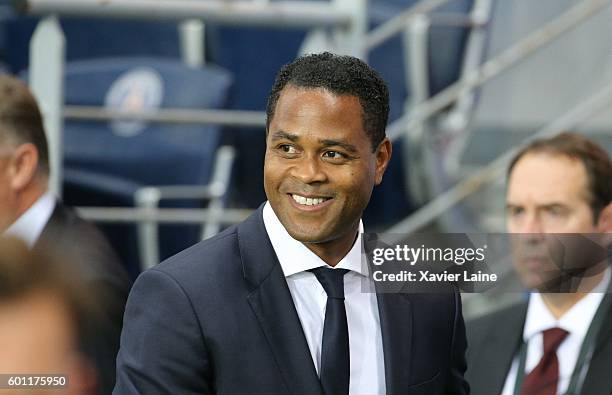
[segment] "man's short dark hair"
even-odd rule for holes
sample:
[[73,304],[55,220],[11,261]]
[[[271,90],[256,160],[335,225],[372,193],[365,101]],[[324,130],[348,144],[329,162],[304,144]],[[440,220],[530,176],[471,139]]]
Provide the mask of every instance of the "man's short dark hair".
[[322,88],[336,95],[348,95],[358,97],[362,108],[364,129],[370,138],[373,151],[384,140],[389,111],[389,95],[387,86],[381,77],[370,67],[366,63],[355,57],[334,55],[328,52],[303,56],[282,67],[277,75],[268,98],[266,129],[267,131],[274,114],[281,91],[288,85],[305,88]]
[[39,159],[39,169],[48,174],[49,168],[48,147],[43,124],[43,120],[37,102],[28,88],[23,82],[16,78],[8,75],[0,75],[0,143],[4,143],[11,142],[17,144],[31,143],[37,148]]
[[584,165],[587,177],[587,198],[596,222],[601,212],[612,200],[612,162],[607,152],[596,143],[580,134],[566,132],[550,138],[535,140],[517,153],[510,163],[507,176],[509,178],[516,163],[524,156],[531,153],[544,153],[552,155],[559,155],[578,160]]

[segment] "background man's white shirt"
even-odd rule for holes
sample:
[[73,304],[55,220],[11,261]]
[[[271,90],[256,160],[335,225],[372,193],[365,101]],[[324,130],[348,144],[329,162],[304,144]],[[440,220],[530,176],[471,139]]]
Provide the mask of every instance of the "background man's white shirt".
[[4,235],[16,237],[21,239],[31,248],[35,245],[51,216],[56,205],[56,200],[51,192],[46,192],[24,213],[5,231]]
[[[561,395],[567,391],[577,360],[579,352],[586,334],[597,310],[602,301],[610,281],[610,268],[605,271],[603,279],[594,289],[577,303],[558,320],[552,314],[544,303],[540,294],[536,292],[532,293],[530,297],[523,333],[523,341],[528,344],[525,366],[525,374],[529,373],[539,362],[543,354],[543,331],[555,327],[561,328],[569,332],[557,350],[557,355],[559,363],[559,381],[557,387],[557,394]],[[519,361],[519,356],[515,356],[501,395],[513,395]]]

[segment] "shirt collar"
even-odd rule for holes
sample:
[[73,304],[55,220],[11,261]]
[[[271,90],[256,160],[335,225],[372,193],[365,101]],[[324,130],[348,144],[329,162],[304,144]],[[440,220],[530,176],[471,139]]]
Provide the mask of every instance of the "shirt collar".
[[[285,277],[319,267],[326,266],[325,262],[310,250],[302,243],[290,236],[276,215],[269,202],[266,202],[263,209],[263,218],[265,227],[284,274]],[[338,269],[344,268],[367,277],[367,265],[362,265],[361,258],[361,249],[363,225],[360,219],[359,230],[356,240],[351,249],[347,254],[334,268]]]
[[55,207],[56,201],[51,192],[46,192],[5,231],[4,235],[17,237],[23,240],[29,248],[33,247],[39,238]]
[[529,302],[523,334],[523,338],[526,342],[534,336],[548,329],[556,327],[561,328],[572,334],[584,337],[603,298],[610,282],[611,273],[610,268],[606,268],[603,278],[596,287],[567,311],[561,318],[557,319],[554,317],[545,304],[540,294],[536,292],[532,293]]

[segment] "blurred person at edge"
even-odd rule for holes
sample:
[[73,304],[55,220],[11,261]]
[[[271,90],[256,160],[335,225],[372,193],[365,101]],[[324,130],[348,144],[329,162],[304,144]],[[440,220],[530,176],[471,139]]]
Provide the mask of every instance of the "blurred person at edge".
[[41,113],[33,96],[25,84],[14,77],[0,74],[0,234],[22,238],[30,248],[36,247],[41,249],[47,246],[59,251],[73,263],[72,269],[84,279],[85,285],[100,297],[99,303],[103,313],[98,320],[91,322],[89,341],[84,344],[85,350],[97,367],[99,393],[103,395],[111,393],[115,378],[115,360],[118,349],[124,308],[130,286],[130,281],[114,252],[102,234],[92,225],[79,218],[72,210],[63,204],[48,190],[49,162],[47,143]]
[[[506,208],[507,231],[511,234],[515,269],[523,285],[531,291],[528,300],[468,322],[468,378],[474,395],[503,394],[537,395],[579,394],[588,395],[612,393],[612,302],[610,292],[610,271],[606,248],[595,248],[602,252],[597,260],[587,249],[576,248],[587,236],[595,234],[609,247],[609,235],[612,231],[612,165],[609,155],[598,145],[580,134],[564,133],[551,138],[534,141],[516,155],[509,166],[507,181]],[[554,258],[553,245],[555,238],[574,259],[579,255],[578,266],[568,267]],[[529,251],[526,256],[517,252],[518,248]],[[573,289],[566,287],[573,282]]]
[[[88,360],[81,355],[78,346],[80,339],[82,321],[94,313],[93,306],[73,273],[45,252],[29,250],[21,239],[0,237],[0,338],[2,342],[2,349],[0,353],[0,395],[22,394],[27,395],[40,395],[49,393],[71,395],[89,395],[95,393],[95,375]],[[63,388],[47,389],[41,385],[25,388],[30,376],[35,383],[36,377],[53,377],[64,378],[67,384]]]

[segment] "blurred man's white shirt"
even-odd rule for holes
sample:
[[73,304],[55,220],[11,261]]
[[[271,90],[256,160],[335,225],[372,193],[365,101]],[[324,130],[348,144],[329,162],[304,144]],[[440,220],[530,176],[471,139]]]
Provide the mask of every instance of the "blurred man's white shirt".
[[55,208],[56,200],[51,192],[46,192],[23,214],[5,231],[4,235],[16,237],[21,239],[31,248],[36,244],[44,228],[48,222]]
[[[557,387],[557,395],[565,394],[571,380],[583,341],[609,285],[611,274],[608,267],[601,282],[587,295],[579,301],[559,319],[555,318],[545,304],[540,294],[536,292],[532,293],[529,299],[529,303],[523,331],[523,341],[527,343],[528,347],[525,365],[525,376],[536,367],[543,355],[543,331],[555,327],[563,329],[569,333],[557,350],[557,356],[559,364],[559,381]],[[519,357],[515,356],[501,395],[513,395],[519,361]]]

